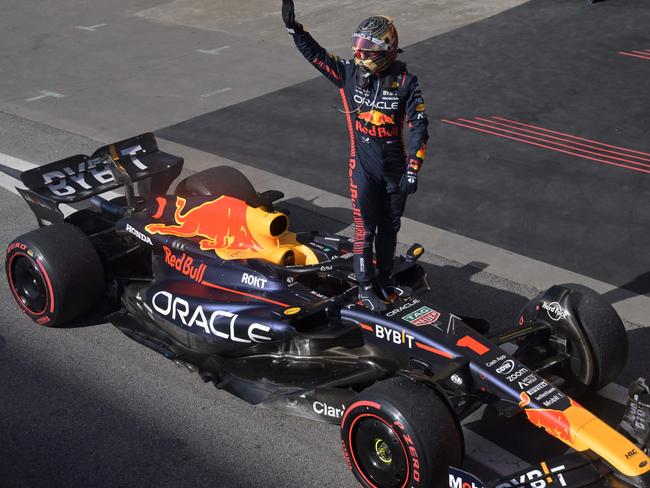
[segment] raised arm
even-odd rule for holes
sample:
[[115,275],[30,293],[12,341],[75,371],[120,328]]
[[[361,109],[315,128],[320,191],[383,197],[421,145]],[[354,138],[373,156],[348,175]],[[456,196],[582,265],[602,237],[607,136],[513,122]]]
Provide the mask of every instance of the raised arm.
[[328,52],[314,40],[314,38],[306,31],[300,23],[296,22],[294,6],[293,0],[283,0],[282,11],[283,20],[288,31],[292,36],[297,48],[308,61],[327,78],[339,87],[343,86],[346,73],[346,66],[347,62]]

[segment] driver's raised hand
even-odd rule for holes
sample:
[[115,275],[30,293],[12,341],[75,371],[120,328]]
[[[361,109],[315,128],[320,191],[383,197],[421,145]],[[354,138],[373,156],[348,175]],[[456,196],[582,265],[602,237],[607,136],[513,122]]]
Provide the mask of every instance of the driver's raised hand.
[[295,11],[294,4],[293,0],[283,0],[282,7],[282,16],[284,23],[286,27],[290,33],[294,33],[302,30],[302,25],[296,22],[295,15]]

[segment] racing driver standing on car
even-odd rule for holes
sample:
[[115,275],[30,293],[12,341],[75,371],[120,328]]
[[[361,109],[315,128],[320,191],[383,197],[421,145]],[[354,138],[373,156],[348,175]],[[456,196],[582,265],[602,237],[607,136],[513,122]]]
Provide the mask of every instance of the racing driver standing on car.
[[[350,187],[355,230],[354,237],[354,267],[359,286],[359,301],[371,310],[382,311],[387,308],[387,300],[403,291],[395,287],[392,275],[395,246],[407,195],[417,191],[418,173],[424,160],[428,136],[425,106],[417,78],[408,72],[404,63],[396,60],[398,52],[398,36],[391,17],[375,16],[362,21],[354,33],[352,41],[353,60],[343,60],[328,52],[296,21],[293,0],[283,0],[282,12],[283,20],[298,49],[309,62],[339,88],[350,132],[351,146],[349,165]],[[404,120],[409,124],[410,136],[407,148],[404,144],[402,136]],[[376,250],[377,290],[374,286],[375,268],[373,261],[373,241]]]

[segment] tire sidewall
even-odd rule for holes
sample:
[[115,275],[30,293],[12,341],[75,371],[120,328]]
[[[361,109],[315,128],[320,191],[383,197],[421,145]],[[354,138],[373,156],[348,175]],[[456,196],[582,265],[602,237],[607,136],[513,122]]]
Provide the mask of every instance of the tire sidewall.
[[347,408],[341,426],[342,444],[347,463],[361,484],[368,488],[381,488],[370,480],[363,472],[358,459],[359,453],[354,452],[353,441],[356,427],[360,419],[374,416],[379,418],[391,428],[400,441],[405,453],[408,465],[408,475],[402,487],[405,488],[409,487],[428,486],[428,467],[424,461],[424,447],[421,443],[415,431],[404,416],[392,405],[381,398],[374,398],[370,397],[366,400],[355,402]]
[[[57,320],[60,307],[60,303],[57,303],[57,299],[60,295],[57,289],[57,283],[53,276],[50,275],[47,264],[42,255],[35,250],[31,248],[28,244],[18,239],[12,242],[7,248],[5,260],[5,270],[9,287],[14,298],[23,313],[39,325],[46,326],[54,324]],[[41,311],[32,311],[24,304],[20,298],[14,283],[13,268],[17,259],[28,259],[39,271],[45,285],[46,299],[45,308]]]

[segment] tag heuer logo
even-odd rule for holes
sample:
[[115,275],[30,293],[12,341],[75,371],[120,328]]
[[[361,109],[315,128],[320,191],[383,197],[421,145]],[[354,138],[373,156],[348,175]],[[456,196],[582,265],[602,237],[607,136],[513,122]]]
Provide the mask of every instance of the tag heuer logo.
[[425,306],[424,306],[404,316],[402,319],[414,325],[418,326],[427,325],[435,323],[440,316],[440,313]]

